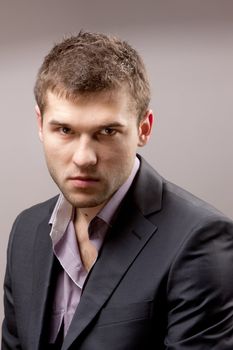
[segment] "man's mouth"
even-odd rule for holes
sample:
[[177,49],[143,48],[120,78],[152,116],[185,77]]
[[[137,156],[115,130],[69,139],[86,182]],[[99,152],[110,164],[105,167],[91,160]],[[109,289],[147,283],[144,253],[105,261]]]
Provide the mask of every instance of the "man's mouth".
[[95,186],[100,180],[98,178],[89,176],[71,176],[73,177],[69,177],[68,179],[72,184],[74,187],[81,188],[85,188]]

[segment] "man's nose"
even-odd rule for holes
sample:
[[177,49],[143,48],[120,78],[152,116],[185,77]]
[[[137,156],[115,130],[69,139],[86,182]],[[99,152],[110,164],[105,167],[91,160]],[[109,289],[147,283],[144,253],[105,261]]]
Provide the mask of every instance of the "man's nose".
[[97,161],[97,156],[94,144],[89,138],[85,137],[80,137],[77,141],[74,146],[75,147],[73,155],[73,161],[77,167],[82,168],[87,168],[96,165]]

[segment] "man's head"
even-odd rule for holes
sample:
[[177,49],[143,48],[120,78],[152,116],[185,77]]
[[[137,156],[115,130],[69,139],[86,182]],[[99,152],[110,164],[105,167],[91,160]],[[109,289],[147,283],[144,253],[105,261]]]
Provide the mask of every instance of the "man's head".
[[55,46],[45,59],[39,72],[35,88],[37,104],[36,110],[38,119],[39,133],[40,138],[43,143],[48,168],[53,179],[69,202],[77,208],[91,208],[104,205],[110,198],[127,179],[131,173],[135,159],[137,148],[145,145],[150,137],[153,120],[152,112],[148,110],[149,96],[149,85],[147,80],[144,66],[138,54],[127,44],[117,39],[101,34],[80,33],[77,37],[73,37]]
[[80,96],[95,94],[117,90],[121,88],[125,89],[129,96],[129,106],[135,113],[139,121],[145,114],[148,108],[150,97],[150,91],[149,84],[145,68],[142,60],[136,51],[127,43],[113,36],[98,33],[80,32],[77,36],[73,36],[54,46],[50,53],[46,56],[42,65],[39,71],[34,91],[37,103],[41,112],[42,116],[47,106],[47,97],[48,91],[55,93],[58,96],[74,101]]

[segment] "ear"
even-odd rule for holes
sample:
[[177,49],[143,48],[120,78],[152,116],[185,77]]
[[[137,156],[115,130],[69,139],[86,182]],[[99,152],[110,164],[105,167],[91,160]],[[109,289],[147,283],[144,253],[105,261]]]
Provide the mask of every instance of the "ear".
[[143,147],[148,141],[150,137],[152,131],[152,127],[154,119],[153,113],[152,110],[148,110],[142,120],[140,121],[139,126],[139,136],[138,145],[139,147]]
[[41,140],[42,143],[43,141],[43,122],[41,113],[39,108],[37,104],[35,107],[35,108],[37,119],[38,131],[40,140]]

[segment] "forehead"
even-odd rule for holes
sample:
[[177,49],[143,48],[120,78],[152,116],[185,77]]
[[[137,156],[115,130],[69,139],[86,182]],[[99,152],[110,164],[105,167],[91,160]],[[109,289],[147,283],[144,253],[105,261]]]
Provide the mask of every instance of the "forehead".
[[45,113],[55,108],[58,108],[62,106],[70,107],[72,106],[77,108],[77,109],[85,107],[89,107],[95,105],[101,105],[106,108],[112,108],[119,109],[127,111],[132,112],[133,108],[132,107],[132,99],[129,93],[126,88],[116,89],[102,92],[88,93],[84,94],[70,95],[66,92],[62,93],[56,93],[49,90],[46,94],[46,104]]
[[54,118],[62,123],[83,123],[92,125],[100,123],[107,123],[113,121],[123,121],[127,119],[137,119],[130,106],[130,101],[129,94],[122,89],[121,90],[117,90],[105,92],[80,95],[75,96],[75,98],[69,99],[58,95],[49,91],[47,94],[47,99],[46,108],[44,112],[44,118],[48,121]]

